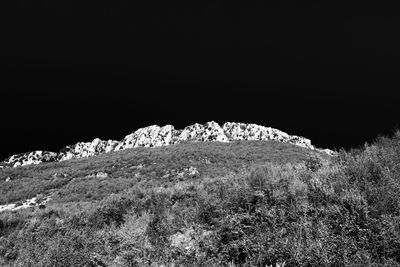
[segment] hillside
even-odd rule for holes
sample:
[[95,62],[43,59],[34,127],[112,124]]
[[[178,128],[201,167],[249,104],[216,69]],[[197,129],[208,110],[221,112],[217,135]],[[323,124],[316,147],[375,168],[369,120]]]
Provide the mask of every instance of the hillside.
[[[214,177],[234,172],[239,172],[266,162],[280,163],[293,162],[302,162],[312,155],[328,158],[326,154],[314,151],[290,144],[273,141],[238,141],[233,143],[213,142],[204,142],[196,143],[190,142],[168,146],[152,148],[145,148],[141,147],[102,154],[88,158],[81,158],[58,162],[53,162],[0,170],[0,204],[7,204],[35,197],[40,194],[41,199],[51,195],[52,200],[58,202],[91,200],[100,200],[112,193],[117,193],[138,183],[144,184],[148,183],[149,187],[160,186],[168,186],[178,181],[188,178],[184,170],[191,167],[196,169],[195,179],[200,179],[204,177]],[[184,173],[182,177],[178,177],[178,173]]]
[[278,141],[190,142],[154,148],[140,147],[107,153],[91,157],[0,170],[1,204],[35,198],[30,208],[0,211],[0,266],[192,266],[400,266],[400,131],[391,138],[383,137],[362,148],[350,151],[340,151],[334,158],[322,152]]

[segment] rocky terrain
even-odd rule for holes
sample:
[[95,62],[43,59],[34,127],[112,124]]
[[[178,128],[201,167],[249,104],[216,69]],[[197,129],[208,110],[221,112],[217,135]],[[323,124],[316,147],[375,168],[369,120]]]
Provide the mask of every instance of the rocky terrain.
[[[183,129],[175,129],[173,125],[158,126],[154,125],[139,129],[123,138],[121,141],[110,140],[104,141],[97,138],[90,142],[80,142],[74,145],[67,146],[58,152],[36,151],[14,155],[6,159],[0,163],[0,168],[9,167],[13,167],[50,162],[61,161],[76,158],[90,157],[98,154],[138,147],[156,147],[175,144],[188,141],[195,142],[227,142],[245,140],[259,140],[266,141],[273,140],[281,142],[289,143],[313,150],[316,149],[307,138],[288,134],[279,130],[269,127],[252,124],[227,122],[222,127],[217,123],[212,121],[204,124],[195,124],[188,126]],[[334,154],[330,149],[320,150],[329,154]]]
[[[96,140],[86,145],[82,143],[64,150],[62,155],[80,158],[14,168],[0,169],[0,266],[8,267],[21,266],[128,266],[375,266],[400,266],[400,179],[400,130],[391,138],[380,137],[373,143],[349,152],[341,150],[335,158],[312,146],[307,139],[290,136],[269,128],[253,125],[228,123],[219,128],[216,124],[196,125],[177,131],[171,126],[160,127],[152,126],[137,131],[120,142]],[[50,158],[55,154],[39,152],[28,154],[33,163],[46,155]],[[278,141],[261,141],[268,138]],[[136,149],[123,149],[130,146]]]
[[6,211],[9,210],[14,211],[29,208],[36,208],[34,207],[44,208],[46,203],[52,198],[49,197],[40,199],[37,197],[33,197],[33,198],[25,200],[26,201],[20,201],[16,203],[8,204],[4,205],[0,205],[0,212]]

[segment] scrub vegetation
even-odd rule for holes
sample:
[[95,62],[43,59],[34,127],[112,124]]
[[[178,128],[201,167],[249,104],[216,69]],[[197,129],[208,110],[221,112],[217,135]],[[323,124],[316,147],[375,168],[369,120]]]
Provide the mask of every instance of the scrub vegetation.
[[349,151],[339,151],[337,156],[331,157],[292,145],[275,142],[191,143],[151,149],[140,148],[106,154],[97,157],[9,169],[0,170],[0,202],[4,205],[39,195],[52,197],[45,207],[36,207],[0,213],[0,266],[243,266],[400,266],[400,131],[390,137],[380,137],[374,143]]

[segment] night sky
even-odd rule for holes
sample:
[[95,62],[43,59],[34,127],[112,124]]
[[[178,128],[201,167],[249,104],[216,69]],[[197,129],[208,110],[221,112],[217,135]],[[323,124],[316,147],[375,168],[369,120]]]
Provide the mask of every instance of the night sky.
[[276,128],[291,134],[301,135],[311,139],[314,145],[326,148],[357,147],[372,140],[379,134],[390,134],[400,123],[399,87],[400,83],[400,41],[399,36],[400,16],[391,13],[392,7],[382,5],[380,15],[360,11],[358,6],[322,6],[316,1],[271,1],[267,5],[261,1],[248,1],[239,5],[217,1],[206,1],[176,5],[168,1],[146,1],[146,6],[129,1],[117,0],[95,6],[75,6],[69,1],[20,1],[14,1],[13,6],[1,9],[2,26],[0,36],[3,47],[0,51],[0,86],[1,90],[0,103],[1,120],[0,159],[12,154],[35,150],[57,151],[64,146],[81,141],[92,141],[95,137],[119,140],[138,128],[154,124],[172,124],[177,128],[213,120],[221,124],[227,121],[255,123]]

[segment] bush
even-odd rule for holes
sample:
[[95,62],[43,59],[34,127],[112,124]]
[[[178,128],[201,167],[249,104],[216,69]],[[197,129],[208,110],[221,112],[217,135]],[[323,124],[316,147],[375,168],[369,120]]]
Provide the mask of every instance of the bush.
[[[0,214],[0,264],[7,266],[125,266],[173,265],[178,266],[308,266],[400,266],[400,132],[392,138],[380,138],[374,143],[349,152],[341,151],[338,156],[330,161],[311,154],[303,157],[303,162],[282,164],[266,162],[260,154],[252,155],[251,151],[259,151],[260,145],[253,145],[250,150],[240,148],[241,154],[233,155],[222,150],[213,149],[201,174],[218,167],[218,174],[179,181],[172,179],[166,180],[159,177],[169,165],[179,169],[186,161],[181,157],[159,154],[153,159],[160,162],[163,157],[168,158],[164,163],[153,167],[145,148],[140,150],[136,162],[132,162],[128,152],[123,152],[118,160],[120,170],[107,169],[111,179],[133,185],[125,191],[99,198],[94,195],[87,204],[81,203],[70,206],[61,202],[51,208],[31,211],[4,212]],[[127,179],[111,178],[124,174],[123,166],[136,166],[144,163],[141,182],[131,183]],[[83,179],[74,183],[65,192],[83,189],[78,184],[92,184],[96,182]],[[198,151],[186,150],[183,154],[193,162],[197,156],[206,157]],[[106,168],[98,163],[81,166],[87,172],[93,172],[93,168]],[[242,157],[254,162],[240,169]],[[112,184],[112,180],[108,180],[98,184]],[[206,164],[215,164],[212,168],[206,169]],[[106,188],[101,192],[112,192]]]

